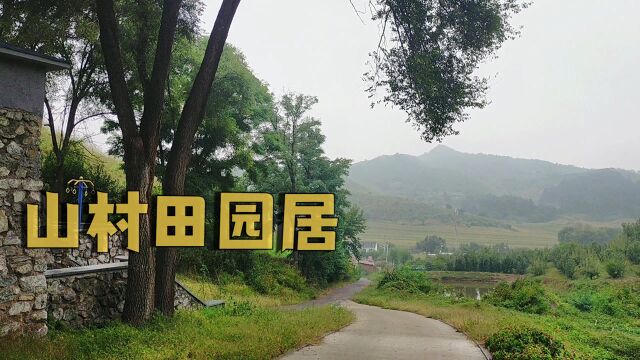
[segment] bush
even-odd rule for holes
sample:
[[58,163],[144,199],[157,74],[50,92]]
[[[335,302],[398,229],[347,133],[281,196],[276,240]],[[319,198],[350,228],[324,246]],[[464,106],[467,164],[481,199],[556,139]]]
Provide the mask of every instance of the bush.
[[549,309],[550,305],[543,288],[539,281],[528,279],[519,279],[512,283],[502,282],[491,292],[486,296],[484,300],[495,305],[520,311],[529,313],[540,314],[546,313]]
[[300,292],[305,292],[308,288],[305,280],[295,267],[288,263],[286,259],[272,257],[268,254],[264,253],[256,253],[254,265],[247,274],[245,274],[247,284],[257,291],[263,294],[271,294],[276,295],[281,293],[285,289],[291,289]]
[[587,277],[592,280],[598,277],[600,273],[600,263],[598,259],[594,256],[589,256],[582,260],[580,267],[580,271]]
[[524,328],[511,328],[502,330],[495,333],[487,339],[486,344],[487,348],[492,354],[494,360],[543,360],[564,359],[564,345],[547,334],[536,329],[522,327]]
[[204,248],[196,249],[181,249],[180,258],[178,268],[180,272],[209,278],[217,284],[225,284],[230,279],[238,279],[256,291],[262,294],[277,295],[289,290],[305,294],[312,295],[313,290],[308,285],[306,280],[296,268],[286,259],[274,257],[266,253],[254,251],[216,251]]
[[389,289],[414,294],[427,294],[437,290],[437,286],[428,278],[424,272],[414,271],[408,268],[397,268],[393,270],[385,272],[378,284],[378,289]]
[[565,244],[561,243],[551,251],[551,259],[558,270],[567,277],[571,279],[574,279],[580,263],[580,259],[584,256],[584,248],[574,243]]
[[573,305],[579,310],[585,312],[589,312],[594,309],[596,300],[594,298],[593,294],[585,292],[582,292],[577,294],[570,300]]
[[628,258],[632,263],[637,265],[640,264],[640,241],[634,241],[629,247],[627,251],[627,256]]
[[547,262],[543,259],[535,259],[531,264],[528,269],[529,273],[535,276],[541,276],[545,274],[546,272],[547,266]]
[[612,259],[607,262],[606,266],[606,270],[610,277],[613,278],[622,278],[624,275],[626,269],[626,265],[624,261],[620,259]]

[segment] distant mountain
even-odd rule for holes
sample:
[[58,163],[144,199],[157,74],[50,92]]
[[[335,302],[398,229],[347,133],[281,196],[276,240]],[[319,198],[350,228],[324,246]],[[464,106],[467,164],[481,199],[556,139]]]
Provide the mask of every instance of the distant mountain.
[[540,199],[540,203],[558,208],[567,213],[580,214],[596,218],[603,218],[638,217],[640,213],[640,184],[629,175],[613,169],[601,169],[566,177],[558,185],[545,189]]
[[513,157],[482,154],[470,154],[456,151],[443,145],[439,145],[429,152],[418,157],[425,165],[433,169],[455,170],[461,173],[464,178],[480,182],[494,195],[514,195],[537,200],[545,187],[557,184],[565,175],[582,173],[588,170],[574,166],[558,164],[542,160],[511,158]]
[[[640,176],[637,172],[617,169],[595,170],[531,159],[521,159],[504,156],[465,153],[440,145],[429,152],[419,156],[400,154],[380,156],[374,159],[353,164],[348,179],[349,188],[355,193],[353,200],[371,214],[382,211],[401,215],[408,211],[391,208],[416,206],[416,212],[427,212],[434,213],[448,205],[463,209],[469,212],[502,220],[508,218],[527,221],[547,221],[560,213],[577,214],[609,218],[618,216],[635,217],[640,215],[640,205],[621,204],[622,199],[633,201],[640,198]],[[376,203],[386,205],[386,210],[374,209]],[[396,198],[392,202],[384,197]],[[426,204],[428,208],[418,208]]]

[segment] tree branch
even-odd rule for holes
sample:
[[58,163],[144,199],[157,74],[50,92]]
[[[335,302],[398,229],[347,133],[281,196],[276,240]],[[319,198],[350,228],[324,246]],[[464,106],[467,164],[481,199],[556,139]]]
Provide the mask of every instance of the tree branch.
[[148,141],[148,147],[156,151],[159,132],[160,119],[164,103],[165,91],[165,84],[168,76],[171,58],[171,54],[176,30],[178,15],[182,0],[165,0],[162,13],[161,22],[158,35],[158,40],[152,72],[147,89],[144,93],[144,112],[141,123],[141,134],[144,141]]
[[122,56],[118,36],[118,27],[115,15],[113,0],[96,0],[96,8],[100,31],[100,40],[109,80],[111,95],[118,117],[118,121],[122,132],[123,140],[125,143],[137,136],[137,127],[133,107],[129,95],[125,77]]
[[[203,60],[188,97],[184,105],[169,155],[166,178],[168,183],[173,181],[172,177],[183,175],[186,171],[190,157],[190,148],[197,129],[202,121],[206,104],[218,67],[231,24],[235,15],[240,0],[224,0],[221,6],[211,32]],[[184,180],[180,184],[176,184],[181,189],[172,189],[179,193],[183,192]]]
[[106,111],[108,112],[105,112],[95,113],[84,117],[76,121],[75,124],[76,126],[81,123],[85,121],[96,117],[108,115],[116,115],[112,112]]
[[50,133],[52,141],[52,146],[55,154],[57,158],[60,154],[60,150],[58,146],[58,142],[56,136],[55,126],[51,107],[47,97],[45,97],[44,102],[47,110],[48,120],[48,124],[50,128]]

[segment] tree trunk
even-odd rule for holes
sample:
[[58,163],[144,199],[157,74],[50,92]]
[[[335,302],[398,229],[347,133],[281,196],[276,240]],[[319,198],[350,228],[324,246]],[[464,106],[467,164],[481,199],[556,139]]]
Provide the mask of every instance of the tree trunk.
[[[163,180],[163,193],[167,195],[184,195],[185,179],[191,155],[191,146],[198,128],[202,122],[206,105],[232,21],[233,21],[240,0],[223,0],[220,8],[209,39],[203,60],[195,79],[191,90],[184,105],[169,155],[166,173]],[[178,255],[177,249],[172,247],[162,247],[157,250],[158,261],[156,271],[156,289],[155,294],[156,308],[167,316],[173,316],[175,310],[174,306],[175,290],[175,278]]]
[[[178,258],[178,249],[174,247],[162,247],[157,250],[156,284],[155,295],[156,307],[164,316],[173,316],[175,311],[174,301],[175,297],[175,283],[176,269]],[[167,168],[163,183],[163,194],[168,195],[184,195],[184,186],[186,174],[186,166],[177,169],[178,166],[171,166]],[[188,163],[188,159],[181,162],[185,165]]]
[[136,122],[136,114],[129,94],[118,35],[118,23],[115,13],[113,0],[96,0],[96,11],[100,28],[100,41],[108,77],[112,100],[116,111],[124,145],[124,156],[127,190],[139,191],[141,203],[149,204],[149,212],[140,216],[139,239],[139,253],[130,252],[128,274],[123,320],[135,325],[144,324],[151,316],[154,309],[155,289],[155,262],[154,253],[151,247],[151,213],[154,211],[151,204],[151,195],[154,178],[158,147],[160,140],[159,134],[164,97],[165,82],[168,76],[172,49],[181,0],[165,0],[163,7],[152,72],[147,91],[144,91],[144,108],[139,127]]
[[133,145],[125,146],[125,168],[127,189],[133,191],[139,191],[141,203],[149,204],[149,212],[140,216],[139,241],[139,252],[129,252],[128,267],[128,275],[126,291],[126,299],[123,314],[123,320],[137,326],[141,325],[151,318],[154,308],[155,261],[154,254],[151,244],[151,215],[152,210],[151,201],[151,193],[154,175],[155,159],[149,161],[143,149],[142,140],[138,137]]
[[55,190],[59,195],[59,200],[62,204],[62,202],[66,202],[64,197],[66,185],[65,182],[64,159],[61,155],[56,154],[56,171],[55,186]]

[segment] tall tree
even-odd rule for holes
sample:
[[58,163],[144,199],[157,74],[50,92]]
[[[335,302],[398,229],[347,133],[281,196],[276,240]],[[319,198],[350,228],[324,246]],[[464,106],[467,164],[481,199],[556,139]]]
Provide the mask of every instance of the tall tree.
[[[143,88],[141,113],[134,111],[133,100],[128,88],[126,73],[132,69],[125,69],[121,48],[120,27],[113,0],[96,0],[96,8],[100,29],[100,41],[108,76],[111,99],[117,116],[122,136],[127,189],[140,191],[140,202],[151,203],[151,194],[160,142],[160,126],[166,92],[166,82],[170,69],[171,57],[182,0],[167,0],[163,1],[152,66],[148,66],[143,55],[136,61]],[[184,191],[184,178],[195,131],[202,120],[205,106],[231,24],[240,0],[224,0],[213,27],[202,63],[182,111],[170,153],[164,190],[166,194],[179,195]],[[143,214],[140,223],[140,241],[139,252],[131,254],[129,261],[129,274],[123,318],[134,324],[141,324],[148,320],[154,308],[154,299],[158,299],[157,305],[163,313],[172,315],[175,269],[175,249],[163,249],[158,252],[159,271],[157,292],[156,294],[155,258],[151,246],[151,223],[149,214]],[[137,8],[143,20],[148,6],[155,6],[153,1],[140,1]],[[140,31],[139,36],[147,39],[147,34]],[[150,75],[146,74],[148,67],[152,68]],[[144,41],[140,41],[141,46],[149,45]]]
[[279,102],[276,116],[270,122],[262,126],[260,137],[253,146],[257,154],[256,164],[248,174],[252,180],[251,190],[270,192],[275,195],[286,192],[335,193],[335,208],[339,221],[336,237],[336,252],[292,252],[294,260],[304,275],[310,280],[323,285],[346,277],[351,255],[359,256],[359,235],[365,228],[364,217],[361,210],[351,205],[348,200],[348,193],[344,187],[345,178],[351,164],[350,160],[340,158],[332,160],[327,157],[322,149],[325,137],[321,132],[321,123],[318,119],[308,116],[308,112],[317,101],[315,97],[291,93],[286,93]]

